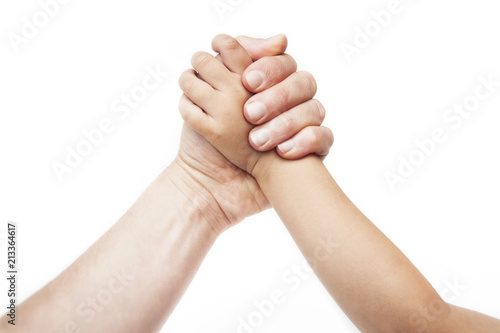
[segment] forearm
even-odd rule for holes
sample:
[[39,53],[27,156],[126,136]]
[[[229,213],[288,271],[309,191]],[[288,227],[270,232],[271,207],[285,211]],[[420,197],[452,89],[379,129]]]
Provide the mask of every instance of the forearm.
[[255,171],[256,177],[262,189],[290,232],[299,247],[327,289],[351,320],[364,332],[395,332],[408,326],[411,315],[417,315],[430,308],[439,310],[441,319],[448,315],[449,307],[445,304],[427,281],[394,244],[363,215],[345,195],[317,157],[308,157],[302,160],[290,162],[280,159],[273,159],[272,164],[266,163],[267,155],[260,164],[266,166]]
[[182,177],[189,177],[179,171],[179,167],[174,163],[156,179],[124,216],[74,263],[54,280],[19,307],[19,321],[15,327],[22,332],[143,332],[158,331],[181,297],[220,231],[213,229],[209,221],[220,218],[212,200],[198,184]]

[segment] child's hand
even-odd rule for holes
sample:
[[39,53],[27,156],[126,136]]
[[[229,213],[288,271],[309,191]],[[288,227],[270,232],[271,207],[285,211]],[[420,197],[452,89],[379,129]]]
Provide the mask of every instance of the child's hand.
[[248,135],[253,126],[246,121],[243,114],[243,106],[251,95],[242,84],[241,75],[246,68],[253,62],[247,52],[234,38],[226,35],[219,35],[214,38],[212,45],[213,49],[220,54],[223,64],[213,56],[204,52],[197,52],[192,59],[192,64],[195,70],[188,70],[180,77],[179,84],[184,93],[179,106],[180,113],[188,125],[203,136],[228,159],[240,168],[250,173],[259,159],[263,154],[254,150],[248,143]]

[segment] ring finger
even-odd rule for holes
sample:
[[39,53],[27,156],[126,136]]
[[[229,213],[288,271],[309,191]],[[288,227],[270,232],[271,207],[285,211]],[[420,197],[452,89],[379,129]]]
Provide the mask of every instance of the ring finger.
[[254,149],[261,151],[266,151],[275,147],[279,144],[289,139],[303,129],[309,126],[319,126],[323,122],[325,115],[325,110],[321,103],[317,100],[311,99],[279,115],[270,121],[262,125],[256,127],[250,132],[249,139],[250,143]]

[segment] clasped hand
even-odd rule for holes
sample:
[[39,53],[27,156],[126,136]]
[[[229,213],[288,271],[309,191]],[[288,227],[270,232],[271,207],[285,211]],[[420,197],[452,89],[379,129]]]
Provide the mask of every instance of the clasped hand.
[[175,162],[191,180],[203,185],[209,196],[215,198],[225,220],[212,227],[221,231],[249,216],[270,207],[252,173],[257,161],[267,151],[272,151],[286,159],[297,159],[309,154],[325,157],[333,143],[333,135],[329,129],[321,126],[326,114],[321,103],[313,98],[316,92],[316,84],[312,75],[306,72],[296,72],[297,66],[293,58],[285,53],[287,43],[286,36],[280,35],[267,40],[242,37],[234,39],[226,35],[220,35],[213,38],[212,47],[219,55],[215,56],[205,52],[198,52],[192,58],[193,69],[185,71],[178,81],[183,93],[179,103],[179,110],[186,124],[183,129],[179,152]]

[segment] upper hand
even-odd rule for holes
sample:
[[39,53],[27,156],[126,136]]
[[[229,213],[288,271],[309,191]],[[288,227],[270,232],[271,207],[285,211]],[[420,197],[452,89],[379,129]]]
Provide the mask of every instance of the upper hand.
[[[325,110],[321,103],[313,98],[316,92],[316,83],[313,76],[307,72],[302,71],[296,72],[297,65],[294,59],[289,55],[284,53],[288,42],[283,34],[270,38],[277,43],[271,46],[269,40],[255,39],[243,36],[235,37],[238,41],[248,52],[254,62],[247,67],[242,75],[243,83],[248,90],[256,94],[245,103],[244,112],[247,121],[257,126],[250,131],[249,142],[253,148],[260,151],[267,151],[276,147],[278,154],[287,159],[297,159],[312,153],[324,158],[328,153],[333,143],[333,134],[329,128],[320,126],[325,118]],[[274,56],[268,56],[274,52],[281,52]],[[257,112],[250,114],[252,110]]]

